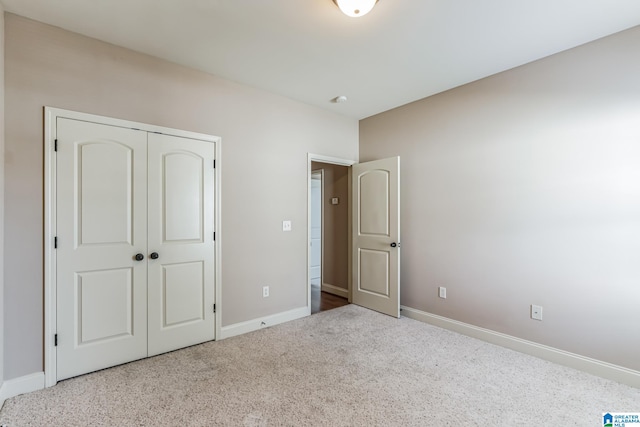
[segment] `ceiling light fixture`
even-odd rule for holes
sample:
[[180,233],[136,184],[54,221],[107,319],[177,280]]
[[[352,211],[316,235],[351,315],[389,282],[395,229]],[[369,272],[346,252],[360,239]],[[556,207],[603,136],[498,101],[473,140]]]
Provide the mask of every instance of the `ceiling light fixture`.
[[375,5],[379,0],[332,0],[340,9],[345,15],[352,17],[358,17],[363,16],[371,11]]

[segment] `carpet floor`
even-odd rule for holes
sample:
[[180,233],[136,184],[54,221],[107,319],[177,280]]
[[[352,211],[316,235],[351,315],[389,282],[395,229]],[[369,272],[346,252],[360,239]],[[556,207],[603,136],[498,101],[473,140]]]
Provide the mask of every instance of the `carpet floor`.
[[0,423],[8,427],[47,426],[446,426],[547,426],[602,426],[602,412],[640,412],[640,390],[406,318],[394,319],[351,304],[312,316],[225,340],[200,345],[63,381],[54,387],[9,399],[0,413]]

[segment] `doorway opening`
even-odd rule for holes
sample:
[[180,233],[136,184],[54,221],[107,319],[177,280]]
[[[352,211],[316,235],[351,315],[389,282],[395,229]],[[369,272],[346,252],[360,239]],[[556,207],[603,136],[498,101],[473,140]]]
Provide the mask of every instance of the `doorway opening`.
[[309,179],[309,277],[310,312],[313,314],[349,304],[349,164],[339,164],[311,159]]
[[[398,318],[400,314],[400,156],[359,163],[308,153],[308,244],[311,245],[311,200],[312,172],[323,169],[322,179],[324,191],[322,200],[324,220],[320,221],[323,225],[320,291],[346,297],[349,302]],[[340,198],[337,194],[340,172],[345,177],[346,192],[342,191],[343,205],[347,219],[340,223],[343,228],[335,227],[330,233],[328,222],[336,212],[331,209],[340,205]],[[308,282],[308,310],[311,315],[312,286],[311,281],[311,249],[307,260]],[[333,178],[329,180],[329,169],[334,170],[336,166],[340,167]],[[334,188],[328,189],[329,182],[334,183]],[[329,266],[330,260],[340,263]],[[346,287],[335,284],[346,283]],[[334,245],[328,244],[332,238]]]

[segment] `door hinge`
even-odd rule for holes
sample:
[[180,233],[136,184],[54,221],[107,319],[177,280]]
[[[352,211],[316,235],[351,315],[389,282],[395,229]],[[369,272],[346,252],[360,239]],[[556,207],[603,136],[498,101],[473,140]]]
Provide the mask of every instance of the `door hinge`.
[[216,161],[214,158],[213,163],[213,167],[215,170],[216,166]]
[[213,313],[216,313],[216,305],[214,302],[213,307]]
[[57,236],[55,236],[54,239],[54,249],[57,249]]
[[56,138],[54,141],[54,151],[57,152],[58,145],[58,141]]
[[216,239],[216,232],[213,232],[213,241],[217,240]]
[[57,346],[58,344],[58,334],[55,334],[54,337],[54,346]]

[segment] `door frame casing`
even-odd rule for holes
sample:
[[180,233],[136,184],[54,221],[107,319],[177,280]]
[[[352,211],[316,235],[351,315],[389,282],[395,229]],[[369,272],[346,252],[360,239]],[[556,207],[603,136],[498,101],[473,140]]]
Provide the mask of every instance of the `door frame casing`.
[[[311,288],[310,277],[311,255],[310,245],[311,239],[311,176],[313,171],[312,166],[312,162],[316,162],[349,167],[349,176],[351,173],[351,166],[357,163],[357,161],[311,153],[307,153],[307,243],[307,308],[308,312],[307,315],[311,315]],[[351,289],[352,285],[351,262],[351,204],[349,203],[347,215],[349,219],[348,230],[348,248],[348,263],[349,269],[348,274],[349,278],[348,283],[348,301],[351,302]],[[349,177],[349,187],[348,191],[351,195],[351,181]],[[348,200],[350,201],[351,197],[349,195]]]
[[214,249],[214,297],[216,306],[214,339],[218,339],[221,335],[221,245],[222,241],[220,208],[221,194],[221,137],[119,119],[44,106],[44,232],[43,236],[44,254],[44,335],[43,339],[45,388],[57,384],[57,358],[55,344],[55,335],[57,331],[57,311],[56,252],[54,246],[54,239],[56,235],[56,217],[57,203],[56,182],[57,174],[54,150],[57,131],[57,118],[65,118],[155,133],[159,133],[214,143],[215,157],[214,182],[214,230],[215,234]]

